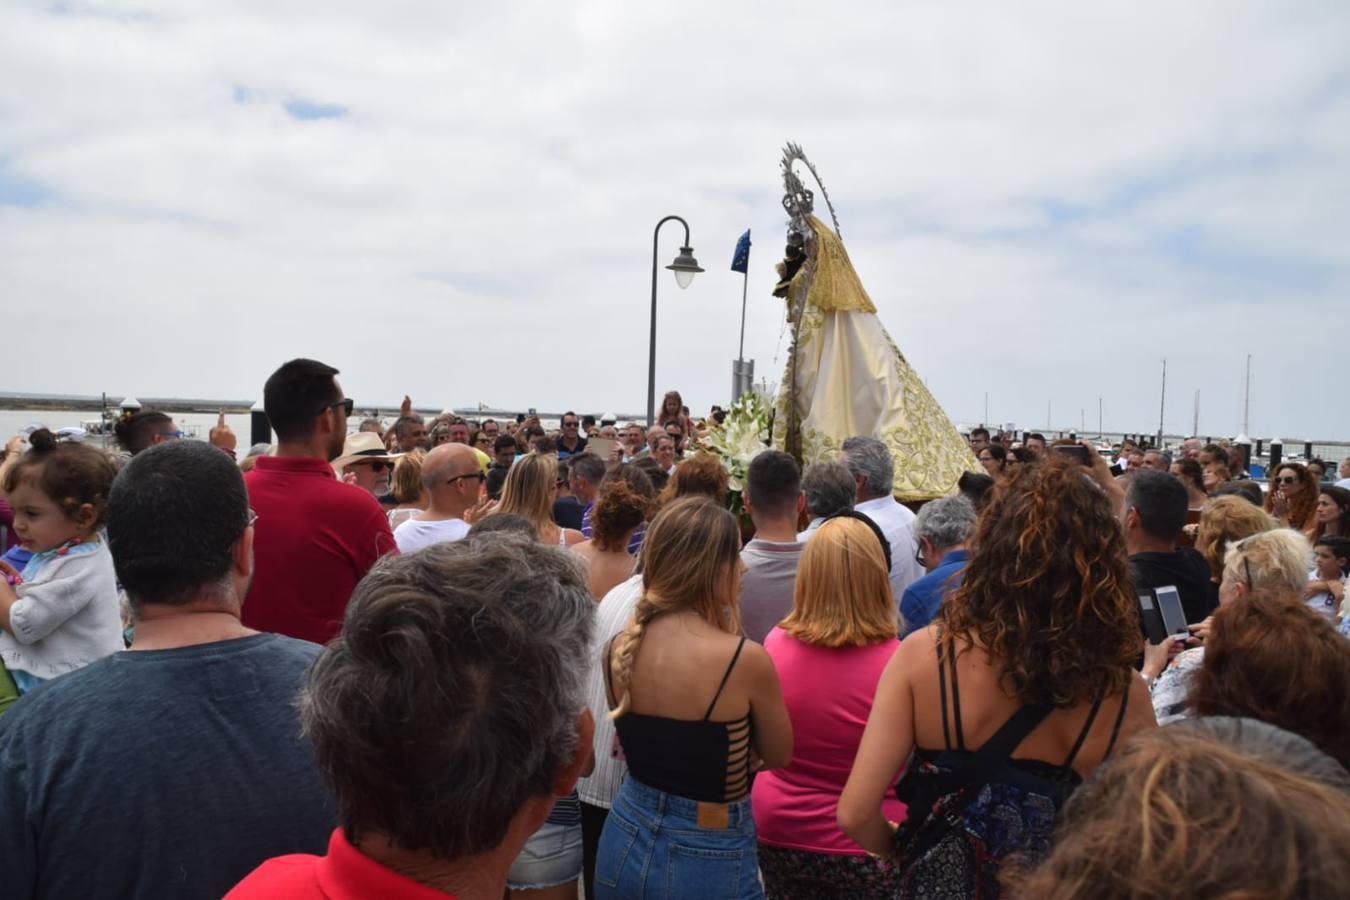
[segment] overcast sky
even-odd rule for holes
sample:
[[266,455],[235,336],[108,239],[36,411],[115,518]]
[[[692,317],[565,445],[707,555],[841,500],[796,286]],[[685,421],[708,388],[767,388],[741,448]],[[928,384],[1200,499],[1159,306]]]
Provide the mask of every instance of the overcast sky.
[[[696,413],[727,400],[739,329],[742,277],[728,270],[737,236],[753,228],[745,355],[773,382],[787,360],[781,301],[770,296],[784,237],[778,157],[786,139],[802,143],[834,199],[848,250],[890,333],[955,421],[993,420],[1034,427],[1095,424],[1100,396],[1108,429],[1156,429],[1161,361],[1168,357],[1167,429],[1188,432],[1198,388],[1201,434],[1233,434],[1241,426],[1244,362],[1253,353],[1252,436],[1350,439],[1345,393],[1350,309],[1350,5],[1341,2],[814,4],[571,2],[21,2],[0,6],[0,305],[6,330],[0,390],[253,398],[277,363],[302,354],[332,363],[357,401],[395,403],[406,391],[422,406],[477,404],[640,412],[646,403],[652,226],[668,212],[685,216],[703,273],[683,292],[660,271],[657,389],[678,388]],[[684,235],[674,222],[661,232],[659,265],[672,261]]]

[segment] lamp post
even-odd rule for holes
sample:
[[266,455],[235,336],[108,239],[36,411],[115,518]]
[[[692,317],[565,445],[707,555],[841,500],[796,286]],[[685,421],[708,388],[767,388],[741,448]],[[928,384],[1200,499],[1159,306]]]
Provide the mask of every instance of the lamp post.
[[655,392],[656,314],[657,306],[657,254],[659,247],[659,233],[662,225],[671,220],[679,221],[684,227],[685,235],[684,244],[674,262],[664,268],[674,271],[677,285],[682,289],[687,288],[696,273],[705,271],[695,260],[690,242],[689,227],[684,218],[674,215],[668,215],[658,222],[654,231],[653,246],[649,370],[647,414],[647,425],[649,429],[654,424]]

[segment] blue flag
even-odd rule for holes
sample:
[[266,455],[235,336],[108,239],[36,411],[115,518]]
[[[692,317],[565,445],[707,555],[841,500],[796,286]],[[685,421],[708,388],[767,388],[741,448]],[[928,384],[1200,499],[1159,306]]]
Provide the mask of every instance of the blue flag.
[[750,230],[748,229],[737,242],[731,267],[732,271],[743,273],[747,273],[751,243],[750,234]]

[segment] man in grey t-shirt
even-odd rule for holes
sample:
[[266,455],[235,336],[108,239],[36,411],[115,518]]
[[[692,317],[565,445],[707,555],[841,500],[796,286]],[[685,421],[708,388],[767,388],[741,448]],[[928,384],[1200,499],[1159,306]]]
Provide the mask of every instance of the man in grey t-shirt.
[[0,882],[5,900],[36,898],[218,898],[262,861],[277,854],[322,852],[336,824],[336,814],[299,727],[293,703],[318,645],[250,630],[239,621],[253,571],[253,519],[242,478],[230,458],[204,442],[176,441],[154,447],[133,458],[115,481],[107,504],[108,545],[132,611],[136,634],[130,648],[45,684],[25,695],[0,721]]
[[744,502],[756,530],[756,536],[744,546],[740,556],[747,568],[741,587],[740,607],[743,630],[748,639],[762,643],[768,634],[792,609],[797,567],[805,545],[797,540],[797,523],[805,505],[800,486],[800,469],[792,457],[780,451],[766,450],[756,456],[749,467]]

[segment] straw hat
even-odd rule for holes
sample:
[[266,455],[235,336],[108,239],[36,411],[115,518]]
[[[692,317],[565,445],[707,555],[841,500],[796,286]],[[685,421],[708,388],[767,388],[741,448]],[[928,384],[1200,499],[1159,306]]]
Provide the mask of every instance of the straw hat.
[[358,461],[369,459],[394,460],[405,454],[387,452],[380,435],[370,432],[358,432],[347,437],[343,449],[343,454],[331,463],[333,467],[339,474],[344,467]]

